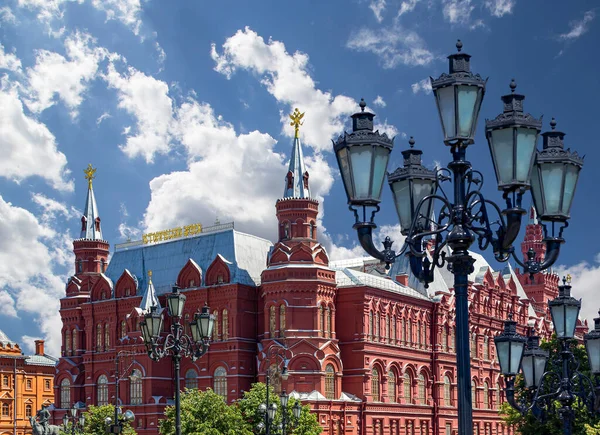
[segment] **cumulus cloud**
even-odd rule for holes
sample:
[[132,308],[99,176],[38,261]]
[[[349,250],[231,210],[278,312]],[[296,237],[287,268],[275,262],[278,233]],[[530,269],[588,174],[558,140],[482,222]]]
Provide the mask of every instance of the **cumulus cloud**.
[[420,0],[406,0],[401,3],[397,16],[399,17],[414,10],[417,4]]
[[514,6],[515,6],[516,0],[486,0],[484,4],[487,9],[489,10],[490,14],[496,17],[502,17],[507,14],[512,14]]
[[472,4],[471,0],[443,0],[443,16],[449,23],[454,24],[461,24],[463,25],[470,24],[471,17],[471,13],[476,8]]
[[120,236],[121,240],[138,240],[141,236],[141,230],[135,227],[129,226],[127,222],[128,220],[129,214],[126,207],[124,203],[121,203],[120,208],[121,223],[119,225],[118,229]]
[[386,7],[386,1],[384,0],[371,0],[369,7],[373,12],[377,21],[380,23],[383,21],[383,13]]
[[305,53],[297,52],[290,54],[282,42],[270,39],[266,42],[260,35],[247,27],[239,30],[223,44],[221,54],[214,43],[211,49],[211,55],[216,64],[215,70],[229,78],[239,69],[245,70],[256,74],[269,93],[279,102],[288,106],[288,110],[280,112],[284,134],[289,137],[293,137],[293,129],[290,125],[288,115],[296,107],[306,114],[304,119],[305,123],[301,131],[303,142],[317,151],[331,150],[330,138],[341,132],[348,117],[357,109],[356,102],[351,98],[341,95],[335,95],[318,89],[308,70],[309,57]]
[[574,20],[569,23],[570,28],[568,32],[559,35],[559,39],[565,41],[572,41],[577,39],[587,32],[589,30],[590,24],[595,18],[595,14],[594,10],[590,10],[586,12],[581,20]]
[[383,98],[382,98],[379,94],[373,102],[373,105],[378,107],[382,107],[382,108],[386,107],[386,103]]
[[15,302],[12,296],[5,290],[0,290],[0,306],[2,306],[2,315],[8,317],[18,318],[17,312],[15,308]]
[[378,56],[382,65],[386,69],[393,68],[401,64],[409,66],[420,66],[427,65],[432,62],[435,58],[431,51],[426,47],[425,41],[415,32],[405,29],[398,25],[388,28],[384,28],[377,30],[373,30],[366,28],[362,28],[350,37],[347,43],[347,47],[354,50],[362,52],[369,52]]
[[19,183],[26,178],[33,176],[39,176],[46,180],[54,189],[69,191],[74,189],[73,181],[68,179],[70,171],[66,168],[67,162],[66,156],[62,152],[58,151],[55,137],[44,124],[25,114],[23,105],[17,93],[16,86],[3,79],[0,88],[0,103],[3,113],[0,119],[0,152],[3,157],[0,161],[0,175]]
[[0,8],[0,21],[3,22],[11,24],[17,24],[18,21],[17,21],[16,17],[12,11],[10,7],[6,6]]
[[0,43],[0,69],[8,70],[14,72],[21,72],[21,62],[19,58],[15,54],[11,53],[6,53],[4,46]]
[[428,95],[432,93],[432,89],[431,82],[429,78],[425,78],[411,85],[412,91],[415,95],[416,94],[420,92],[423,92]]

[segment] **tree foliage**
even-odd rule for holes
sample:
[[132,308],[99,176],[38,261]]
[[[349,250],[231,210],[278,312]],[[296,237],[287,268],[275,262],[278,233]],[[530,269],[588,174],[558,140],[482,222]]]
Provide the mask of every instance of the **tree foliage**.
[[[537,419],[530,410],[523,416],[506,402],[501,405],[500,414],[503,420],[517,429],[518,433],[525,435],[533,434],[558,435],[563,435],[563,423],[557,410],[562,406],[559,401],[553,401],[549,410],[545,412],[541,420]],[[583,403],[576,401],[573,406],[575,416],[572,435],[600,435],[600,419],[589,412]],[[560,370],[560,358],[561,346],[559,341],[554,335],[551,340],[542,342],[540,347],[550,353],[546,371]],[[579,364],[579,371],[585,375],[591,378],[585,346],[577,344],[576,340],[571,340],[570,348]],[[526,390],[523,378],[520,374],[515,381],[515,398],[523,397],[531,393]],[[543,394],[551,392],[547,389]]]
[[[84,430],[82,435],[106,435],[106,428],[105,421],[108,416],[114,421],[114,412],[115,410],[113,405],[98,406],[90,405],[87,412],[84,413],[85,417],[85,421]],[[132,428],[127,421],[124,425],[122,435],[137,435],[136,431]],[[71,435],[71,429],[68,427],[66,432],[61,432],[61,434],[67,435]]]

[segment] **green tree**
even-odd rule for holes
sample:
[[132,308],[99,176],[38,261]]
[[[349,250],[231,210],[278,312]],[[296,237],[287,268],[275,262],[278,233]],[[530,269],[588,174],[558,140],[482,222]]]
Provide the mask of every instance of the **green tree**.
[[[501,405],[500,414],[503,420],[517,429],[518,433],[525,435],[563,435],[563,423],[557,411],[561,406],[560,402],[556,401],[552,405],[552,409],[546,413],[544,421],[539,421],[530,411],[523,416],[506,402]],[[573,426],[573,435],[600,435],[600,418],[590,414],[582,403],[575,402],[573,406],[575,413],[575,418]],[[549,359],[546,370],[560,370],[560,342],[554,335],[551,340],[542,342],[539,347],[549,352]],[[576,360],[580,362],[579,371],[590,378],[589,365],[585,346],[577,344],[576,340],[571,340],[570,345]],[[515,392],[517,398],[527,394],[522,375],[518,375],[515,384]]]
[[[202,391],[195,389],[186,389],[181,395],[181,419],[182,433],[188,435],[251,435],[252,431],[248,429],[248,425],[243,420],[236,406],[228,406],[221,396],[209,389]],[[160,433],[164,435],[173,435],[175,431],[175,406],[168,406],[165,411],[166,418],[160,421]]]
[[[244,393],[244,397],[236,403],[243,420],[247,423],[249,431],[256,431],[259,423],[264,421],[264,415],[258,410],[261,403],[266,403],[266,385],[263,383],[255,383],[250,390]],[[290,397],[287,406],[286,418],[287,424],[287,434],[300,435],[317,435],[322,432],[322,428],[318,423],[316,415],[311,413],[308,405],[302,406],[302,411],[300,417],[297,422],[293,416],[292,410],[297,400]],[[280,423],[282,423],[283,413],[279,398],[270,386],[269,391],[269,402],[277,404],[277,412],[274,419],[271,434],[276,435],[281,433],[278,428]]]
[[[96,406],[90,405],[87,412],[84,413],[85,417],[85,422],[83,435],[106,435],[106,428],[105,421],[107,417],[109,417],[114,420],[114,405]],[[122,435],[137,435],[136,431],[132,428],[127,421],[124,425]],[[60,432],[63,434],[70,435],[71,431],[68,427],[66,432]]]

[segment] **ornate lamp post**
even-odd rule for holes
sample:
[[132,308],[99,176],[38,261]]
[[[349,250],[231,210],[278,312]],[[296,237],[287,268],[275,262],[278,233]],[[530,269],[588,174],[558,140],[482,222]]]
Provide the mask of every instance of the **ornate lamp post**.
[[[587,407],[590,412],[600,412],[600,405],[597,401],[598,388],[590,378],[579,371],[579,363],[571,349],[581,302],[570,295],[571,288],[570,278],[563,278],[563,285],[559,287],[559,296],[549,303],[554,329],[560,344],[560,355],[549,360],[549,354],[539,348],[539,337],[531,335],[526,338],[516,333],[516,323],[510,318],[505,323],[505,330],[495,340],[501,371],[505,378],[505,390],[508,403],[522,414],[531,411],[536,418],[543,420],[551,413],[558,412],[563,422],[563,434],[571,435],[574,416],[573,403],[578,402]],[[595,319],[595,329],[584,336],[589,361],[592,375],[600,374],[600,317]],[[526,390],[520,397],[516,397],[514,385],[516,376],[519,372],[522,368]],[[556,402],[560,403],[560,407],[556,410]],[[550,362],[550,370],[545,366]],[[524,342],[528,341],[524,350]]]
[[[260,430],[266,429],[266,435],[270,435],[272,429],[273,421],[275,417],[277,409],[277,405],[273,402],[269,402],[270,397],[269,393],[270,379],[270,365],[267,369],[266,378],[266,402],[259,405],[259,410],[264,416],[264,422],[259,423],[258,428]],[[288,368],[287,347],[282,347],[277,345],[273,345],[268,349],[267,358],[269,362],[274,358],[278,359],[277,366],[281,361],[283,364],[281,375],[282,380],[286,381],[289,376]],[[284,390],[283,390],[280,396],[280,401],[282,408],[283,415],[282,426],[282,434],[286,435],[286,417],[287,405],[289,397]],[[295,407],[292,411],[295,412]]]
[[[487,80],[470,71],[470,55],[462,52],[462,42],[457,42],[458,53],[449,56],[449,72],[431,81],[444,135],[444,142],[450,149],[453,159],[445,169],[429,170],[421,164],[422,151],[414,149],[414,139],[409,140],[410,149],[403,151],[404,166],[387,175],[406,242],[398,255],[391,248],[393,241],[386,237],[381,252],[373,243],[372,232],[376,225],[373,218],[379,210],[381,191],[393,140],[373,129],[374,114],[365,111],[366,104],[361,100],[361,111],[353,115],[353,131],[341,136],[333,143],[349,204],[356,221],[353,227],[364,250],[372,256],[385,262],[387,267],[401,254],[407,255],[412,273],[426,286],[433,281],[435,267],[447,267],[454,276],[454,289],[456,300],[456,341],[463,344],[457,348],[459,435],[472,435],[472,411],[467,289],[469,274],[473,272],[474,260],[467,249],[477,240],[479,249],[484,250],[491,246],[497,261],[507,261],[512,255],[525,271],[532,274],[550,267],[557,259],[577,180],[583,161],[577,154],[564,149],[562,139],[565,134],[552,131],[544,134],[544,150],[536,153],[536,142],[543,121],[523,112],[524,95],[515,94],[516,84],[511,82],[511,93],[502,97],[505,111],[493,120],[486,121],[486,134],[498,183],[506,204],[504,210],[481,194],[483,175],[466,160],[467,147],[474,144],[475,130]],[[521,207],[523,194],[532,187],[537,214],[544,223],[546,256],[543,262],[531,252],[525,264],[515,256],[512,244],[517,237],[525,210]],[[453,185],[452,195],[447,195],[444,188],[451,181]],[[546,227],[546,222],[551,222],[551,234]],[[490,217],[497,213],[497,220]]]
[[69,425],[71,435],[82,434],[84,429],[85,423],[85,417],[83,413],[78,415],[78,408],[74,404],[68,413],[64,415],[62,420],[63,422],[63,430],[68,433],[69,431]]
[[144,315],[144,320],[140,323],[143,337],[149,357],[154,361],[158,361],[167,356],[171,356],[175,370],[175,402],[176,414],[175,431],[176,435],[181,435],[180,396],[180,363],[182,357],[187,357],[194,361],[202,356],[208,351],[210,339],[214,325],[214,316],[210,314],[209,307],[205,304],[200,313],[196,313],[193,321],[189,323],[192,337],[184,333],[181,319],[184,309],[186,296],[180,292],[178,286],[173,286],[172,291],[167,297],[169,313],[172,319],[171,332],[162,339],[161,335],[163,331],[163,312],[157,310],[156,306],[151,307],[150,311]]
[[114,423],[112,417],[106,417],[105,422],[106,429],[106,433],[111,434],[118,434],[122,433],[125,424],[134,421],[135,417],[134,413],[130,410],[128,410],[123,413],[120,407],[116,407],[115,412]]

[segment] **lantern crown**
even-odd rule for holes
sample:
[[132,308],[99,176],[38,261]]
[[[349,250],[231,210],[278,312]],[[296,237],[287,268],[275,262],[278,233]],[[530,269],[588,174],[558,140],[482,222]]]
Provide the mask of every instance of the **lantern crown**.
[[567,159],[572,164],[581,168],[583,165],[585,156],[581,156],[575,151],[571,152],[569,148],[565,150],[564,147],[564,141],[565,133],[556,130],[557,123],[553,117],[550,123],[551,129],[552,130],[542,133],[543,141],[543,146],[542,151],[538,152],[537,158],[537,162],[553,162],[558,160]]
[[509,127],[516,126],[522,126],[535,129],[541,132],[543,116],[538,119],[528,113],[524,113],[523,106],[524,95],[522,94],[515,93],[517,85],[514,79],[512,79],[510,85],[511,93],[500,97],[504,104],[503,113],[499,115],[493,120],[486,120],[486,131],[489,129]]

